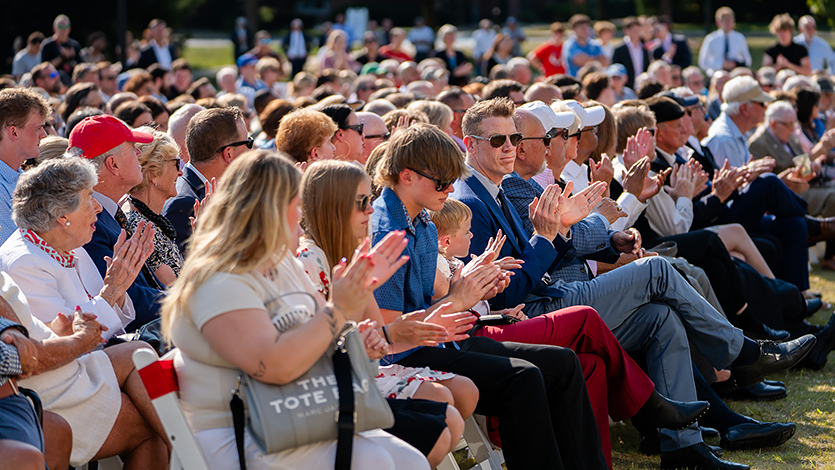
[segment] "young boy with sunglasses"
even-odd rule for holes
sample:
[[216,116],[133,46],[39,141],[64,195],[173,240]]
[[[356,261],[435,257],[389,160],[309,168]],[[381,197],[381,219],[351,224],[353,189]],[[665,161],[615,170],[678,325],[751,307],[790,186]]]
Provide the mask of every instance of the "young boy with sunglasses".
[[[476,413],[497,417],[506,462],[509,469],[547,468],[557,469],[566,468],[608,469],[578,359],[572,351],[560,347],[497,342],[486,338],[467,338],[466,332],[473,323],[471,319],[448,325],[449,341],[463,340],[443,347],[424,347],[389,356],[388,360],[405,366],[424,367],[456,373],[469,377],[480,390]],[[409,243],[403,254],[411,259],[374,293],[387,325],[408,312],[425,309],[427,313],[442,316],[448,312],[466,311],[482,298],[499,289],[500,269],[487,257],[470,264],[464,271],[471,271],[451,286],[449,294],[443,299],[433,302],[438,250],[438,233],[426,210],[440,210],[452,189],[452,182],[470,173],[454,141],[436,127],[425,124],[416,124],[393,135],[386,153],[377,168],[376,180],[384,189],[374,204],[372,223],[375,241],[393,230],[405,230]]]

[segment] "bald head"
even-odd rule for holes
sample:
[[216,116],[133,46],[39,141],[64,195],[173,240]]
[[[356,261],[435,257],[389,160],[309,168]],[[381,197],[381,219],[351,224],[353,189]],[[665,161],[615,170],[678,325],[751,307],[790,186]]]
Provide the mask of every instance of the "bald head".
[[179,156],[184,163],[189,162],[189,154],[185,142],[188,125],[193,116],[204,109],[203,107],[195,104],[186,104],[176,111],[169,119],[169,123],[168,134],[173,138],[180,148],[180,152]]
[[560,100],[563,98],[562,94],[557,86],[540,82],[532,85],[527,91],[524,96],[526,102],[530,103],[534,101],[541,101],[546,104],[550,105],[553,101]]
[[537,116],[527,109],[517,109],[513,119],[516,127],[517,132],[521,133],[526,138],[536,137],[540,139],[523,140],[516,148],[517,157],[514,164],[514,170],[524,179],[529,179],[539,173],[543,167],[549,148],[545,146],[542,137],[546,136],[546,131],[543,125]]
[[359,122],[364,125],[363,132],[364,138],[363,153],[360,162],[364,164],[374,149],[387,140],[383,136],[389,132],[383,119],[377,114],[370,112],[356,112]]
[[412,82],[408,84],[406,88],[407,92],[413,93],[417,98],[422,99],[429,97],[433,97],[435,94],[435,87],[431,82],[423,80],[418,80]]

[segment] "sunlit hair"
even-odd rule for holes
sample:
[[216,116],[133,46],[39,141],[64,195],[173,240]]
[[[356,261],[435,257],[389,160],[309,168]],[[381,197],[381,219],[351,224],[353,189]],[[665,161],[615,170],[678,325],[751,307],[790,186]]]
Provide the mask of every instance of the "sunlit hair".
[[295,227],[288,227],[287,212],[290,203],[299,193],[301,174],[294,166],[294,162],[285,156],[264,150],[247,151],[234,160],[225,172],[211,199],[202,210],[189,243],[188,251],[181,274],[171,286],[161,308],[163,336],[170,341],[173,323],[181,316],[189,318],[192,297],[200,286],[217,273],[246,274],[267,263],[277,264],[294,244]]
[[306,162],[312,149],[331,139],[338,128],[331,118],[321,112],[308,109],[301,109],[289,113],[280,120],[276,134],[276,148],[280,151],[285,152],[297,162]]
[[442,181],[451,180],[469,176],[469,172],[466,166],[463,155],[451,137],[432,124],[416,123],[405,129],[397,131],[390,140],[384,155],[378,164],[375,179],[380,186],[393,187],[399,183],[401,172],[406,169],[412,169],[425,172]]
[[439,237],[445,235],[451,235],[458,230],[465,221],[472,218],[472,211],[467,205],[455,199],[449,198],[444,202],[443,208],[438,211],[428,211],[432,222],[434,223],[437,229]]
[[179,154],[179,147],[170,135],[157,130],[151,127],[142,126],[138,130],[153,135],[154,139],[152,142],[145,144],[137,144],[136,147],[141,153],[139,160],[143,175],[143,181],[131,189],[129,193],[134,194],[147,188],[150,184],[150,178],[162,175],[166,160],[177,158]]
[[636,134],[641,127],[652,128],[656,127],[656,121],[654,115],[647,106],[643,104],[639,106],[634,106],[616,107],[613,111],[617,133],[617,138],[616,153],[622,153],[625,149],[628,138]]
[[382,188],[376,181],[376,176],[377,166],[385,154],[386,150],[388,147],[388,140],[378,145],[371,153],[366,161],[365,170],[370,178],[371,184],[372,198],[375,199],[380,195]]
[[610,108],[604,104],[596,101],[589,101],[583,104],[584,108],[588,108],[594,106],[602,106],[605,113],[604,119],[598,127],[598,145],[592,152],[590,157],[594,162],[599,162],[603,153],[607,154],[610,158],[614,158],[617,140],[617,127],[614,116]]
[[313,163],[307,168],[301,181],[302,195],[302,207],[305,235],[325,252],[330,268],[335,266],[342,257],[351,259],[353,251],[358,247],[358,239],[354,237],[350,220],[356,208],[356,192],[359,185],[369,179],[363,168],[353,163],[334,160],[326,160]]
[[406,109],[410,111],[413,110],[422,111],[429,119],[429,123],[438,127],[439,129],[444,130],[450,125],[455,115],[449,105],[436,101],[419,100],[411,103]]
[[462,131],[465,136],[472,135],[479,135],[482,133],[481,124],[483,120],[492,117],[506,118],[511,119],[515,112],[515,103],[509,98],[501,97],[499,98],[485,100],[477,102],[467,110],[463,118],[462,125]]

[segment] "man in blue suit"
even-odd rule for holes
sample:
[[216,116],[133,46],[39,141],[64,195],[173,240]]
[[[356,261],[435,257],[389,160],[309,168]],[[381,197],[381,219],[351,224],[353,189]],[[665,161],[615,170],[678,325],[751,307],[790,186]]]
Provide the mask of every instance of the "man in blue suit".
[[[796,342],[765,346],[746,338],[712,307],[662,258],[644,258],[587,282],[542,281],[558,264],[572,238],[570,227],[586,216],[599,199],[582,192],[571,198],[562,198],[544,209],[558,214],[557,221],[548,223],[552,216],[541,218],[533,215],[543,210],[541,201],[551,200],[549,194],[560,189],[554,184],[544,189],[541,200],[534,199],[529,207],[535,234],[529,238],[518,215],[501,188],[504,176],[513,172],[516,158],[516,147],[524,136],[519,134],[513,120],[516,106],[506,98],[478,102],[467,111],[462,125],[472,177],[456,183],[452,197],[466,203],[472,212],[470,253],[481,253],[499,228],[509,237],[499,256],[511,256],[526,262],[514,272],[506,291],[490,300],[492,309],[508,308],[524,301],[526,314],[533,316],[575,305],[589,305],[595,308],[627,351],[647,351],[651,377],[662,395],[685,401],[695,401],[696,395],[690,362],[689,339],[715,367],[721,369],[731,365],[738,383],[749,385],[759,382],[766,370],[787,368],[803,359],[815,342],[811,336],[801,338]],[[738,469],[748,467],[718,459],[702,441],[698,428],[691,427],[681,431],[665,431],[662,443],[662,468],[676,468],[694,462],[709,468]],[[647,323],[654,333],[647,334]]]
[[[104,208],[97,216],[96,228],[91,241],[84,246],[103,278],[107,269],[106,257],[114,257],[113,248],[122,230],[127,230],[127,219],[118,202],[133,187],[142,182],[143,177],[138,160],[140,153],[133,144],[153,142],[153,135],[132,130],[121,120],[109,115],[87,117],[75,127],[69,137],[70,152],[91,160],[99,172],[99,182],[94,188],[94,197]],[[127,326],[126,331],[132,331],[157,318],[162,286],[146,264],[127,292],[133,302],[136,312],[135,320]]]
[[194,203],[204,199],[206,195],[206,184],[218,179],[235,158],[253,146],[253,140],[247,137],[247,128],[240,110],[236,107],[203,110],[194,115],[189,122],[185,142],[189,155],[189,160],[176,184],[177,195],[166,202],[162,214],[170,220],[177,233],[176,241],[181,252],[185,254],[188,239],[192,232],[191,219],[194,215]]

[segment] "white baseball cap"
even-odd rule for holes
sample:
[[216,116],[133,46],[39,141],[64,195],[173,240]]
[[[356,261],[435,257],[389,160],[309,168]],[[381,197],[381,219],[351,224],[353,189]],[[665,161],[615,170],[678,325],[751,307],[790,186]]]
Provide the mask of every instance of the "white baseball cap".
[[593,106],[585,109],[580,103],[574,100],[566,100],[562,101],[573,110],[581,120],[581,129],[586,127],[597,126],[605,119],[605,111],[602,106]]
[[574,113],[570,112],[556,112],[542,101],[532,101],[520,107],[533,113],[540,121],[547,132],[555,128],[560,129],[567,129],[574,123],[575,117]]

